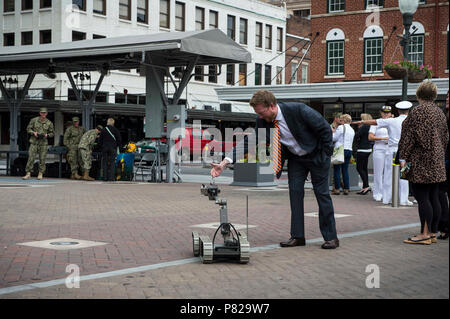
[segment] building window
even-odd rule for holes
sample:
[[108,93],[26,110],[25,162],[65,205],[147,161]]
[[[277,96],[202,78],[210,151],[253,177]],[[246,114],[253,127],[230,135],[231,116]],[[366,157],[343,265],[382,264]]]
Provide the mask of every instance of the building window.
[[40,44],[47,44],[52,42],[52,31],[50,30],[41,30],[40,33]]
[[93,39],[102,39],[107,37],[103,35],[93,34]]
[[301,17],[301,18],[310,19],[310,9],[306,9],[302,10],[294,10],[293,12],[294,16]]
[[277,84],[282,84],[282,72],[283,68],[279,66],[277,66],[276,71],[277,71],[276,78],[276,84],[279,85]]
[[298,63],[291,63],[291,77],[290,84],[294,84],[298,83],[298,75],[297,71],[298,67]]
[[51,8],[52,6],[52,0],[40,0],[40,6],[41,10],[43,8]]
[[198,30],[204,30],[205,28],[205,10],[204,8],[196,7],[195,16],[195,29]]
[[370,38],[365,40],[365,51],[364,58],[365,64],[364,73],[378,73],[382,72],[383,50],[383,38]]
[[272,66],[270,65],[265,65],[265,85],[271,85],[271,72]]
[[308,79],[308,65],[304,64],[302,64],[302,76],[301,83],[307,83]]
[[148,24],[148,0],[137,0],[137,22]]
[[5,14],[7,12],[14,12],[15,10],[15,0],[4,0],[3,2],[4,6],[4,10]]
[[283,52],[283,29],[281,28],[277,28],[277,51],[281,52],[282,50]]
[[197,81],[202,81],[202,82],[204,81],[204,77],[203,75],[204,71],[204,67],[202,66],[196,66],[195,69],[195,74],[194,79]]
[[420,66],[424,64],[424,35],[422,34],[420,35],[415,35],[411,36],[410,41],[408,48],[408,61],[412,62]]
[[239,64],[239,86],[246,86],[247,84],[247,64]]
[[227,66],[226,81],[227,85],[234,85],[235,81],[235,77],[234,72],[235,72],[234,68],[234,64],[228,64]]
[[209,28],[212,29],[217,29],[218,27],[218,12],[210,10],[209,13]]
[[255,85],[261,85],[262,83],[262,64],[255,63]]
[[22,11],[28,10],[32,10],[33,8],[33,0],[22,0]]
[[235,40],[235,31],[236,27],[235,22],[235,17],[230,15],[228,15],[227,18],[227,36],[234,40]]
[[131,0],[120,0],[119,5],[119,18],[125,20],[131,20]]
[[419,4],[426,4],[426,0],[419,0]]
[[239,39],[239,43],[241,44],[245,44],[245,46],[248,42],[248,20],[246,19],[241,18],[240,20]]
[[263,39],[262,36],[263,27],[262,23],[256,22],[256,28],[255,35],[256,33],[255,42],[255,46],[259,48],[262,48]]
[[106,0],[94,0],[93,7],[93,13],[99,14],[102,15],[106,15]]
[[217,65],[209,65],[208,70],[209,75],[208,77],[208,81],[212,83],[217,83]]
[[272,48],[272,26],[270,25],[266,25],[265,43],[265,48],[269,50],[273,49]]
[[72,31],[72,41],[76,41],[85,40],[86,38],[86,33],[74,31]]
[[13,33],[5,33],[3,37],[3,45],[6,46],[14,46],[15,44],[15,34]]
[[78,10],[85,11],[86,11],[86,0],[72,0],[72,3],[73,5],[78,7]]
[[185,29],[185,4],[180,2],[176,2],[176,6],[175,25],[175,30],[178,31],[184,31]]
[[336,12],[341,12],[345,10],[345,0],[328,0],[328,6],[327,8],[329,13]]
[[366,8],[376,7],[381,8],[385,7],[384,6],[384,0],[365,0],[365,4]]
[[160,27],[166,28],[170,28],[170,1],[168,0],[160,0]]
[[340,75],[344,74],[344,46],[345,40],[340,40],[338,41],[327,41],[327,75]]
[[32,45],[33,43],[33,32],[31,31],[27,31],[29,32],[22,32],[21,35],[21,44],[24,45]]

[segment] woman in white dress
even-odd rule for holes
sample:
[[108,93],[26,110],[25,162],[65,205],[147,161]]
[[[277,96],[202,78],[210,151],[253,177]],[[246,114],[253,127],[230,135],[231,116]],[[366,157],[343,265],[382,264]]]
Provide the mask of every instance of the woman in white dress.
[[[374,176],[373,193],[373,199],[376,201],[382,201],[383,188],[384,164],[385,163],[386,151],[388,148],[388,132],[386,128],[381,128],[375,125],[373,125],[370,127],[368,139],[375,142],[373,149],[373,172]],[[390,106],[382,106],[380,112],[381,118],[390,118],[392,115]]]

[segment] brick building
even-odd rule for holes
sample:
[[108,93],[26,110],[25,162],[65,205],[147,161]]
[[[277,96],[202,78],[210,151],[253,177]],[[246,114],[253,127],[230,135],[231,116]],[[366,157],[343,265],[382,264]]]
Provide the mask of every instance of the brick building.
[[[320,32],[319,41],[311,48],[311,82],[333,82],[390,79],[383,68],[385,64],[402,59],[402,50],[397,35],[401,34],[404,30],[401,12],[398,7],[398,0],[318,0],[312,1],[311,12],[311,29],[313,33]],[[448,78],[448,40],[449,2],[442,0],[419,0],[419,7],[414,15],[411,30],[414,34],[410,46],[408,60],[418,63],[432,66],[434,78]]]
[[308,18],[297,15],[290,15],[287,20],[286,29],[286,47],[287,51],[285,53],[286,60],[285,75],[285,84],[290,84],[309,83],[310,77],[309,70],[310,72],[310,52],[308,49],[311,42],[311,37],[310,33],[311,29],[310,21]]

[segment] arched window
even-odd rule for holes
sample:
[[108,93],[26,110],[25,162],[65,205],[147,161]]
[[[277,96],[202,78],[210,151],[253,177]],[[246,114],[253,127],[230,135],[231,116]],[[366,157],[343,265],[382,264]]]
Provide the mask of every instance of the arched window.
[[326,52],[327,56],[326,73],[328,75],[344,75],[344,54],[345,34],[341,29],[335,28],[328,32],[326,39],[326,43],[327,47]]
[[410,29],[411,34],[412,34],[410,38],[410,42],[408,46],[408,55],[407,59],[412,62],[418,65],[424,64],[424,36],[425,32],[424,28],[422,24],[418,22],[413,22]]
[[376,25],[372,25],[367,28],[364,33],[364,74],[377,73],[382,73],[383,53],[383,31],[380,27]]

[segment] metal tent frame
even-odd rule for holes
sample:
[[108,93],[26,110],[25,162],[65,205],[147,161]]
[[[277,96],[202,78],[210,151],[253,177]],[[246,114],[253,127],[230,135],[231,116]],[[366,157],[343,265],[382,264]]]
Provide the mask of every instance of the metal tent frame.
[[[82,110],[83,125],[88,129],[92,127],[91,118],[95,98],[105,76],[110,70],[133,69],[140,68],[141,72],[146,78],[146,116],[147,120],[145,132],[147,138],[162,138],[164,134],[164,121],[169,103],[169,99],[164,91],[164,77],[168,76],[176,89],[170,102],[174,105],[178,104],[180,97],[192,76],[195,65],[219,65],[224,64],[247,63],[252,62],[250,53],[218,29],[204,31],[159,33],[155,34],[119,37],[52,44],[28,48],[3,48],[0,54],[0,75],[28,75],[20,97],[16,101],[8,93],[1,80],[0,89],[10,112],[10,151],[17,151],[18,128],[17,123],[19,111],[36,74],[51,76],[57,73],[65,73],[68,77],[70,83]],[[97,71],[101,74],[91,98],[86,103],[73,78],[72,72]],[[182,74],[178,87],[169,71],[170,67],[180,67]],[[173,170],[173,161],[169,160],[166,181],[172,182]]]

